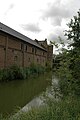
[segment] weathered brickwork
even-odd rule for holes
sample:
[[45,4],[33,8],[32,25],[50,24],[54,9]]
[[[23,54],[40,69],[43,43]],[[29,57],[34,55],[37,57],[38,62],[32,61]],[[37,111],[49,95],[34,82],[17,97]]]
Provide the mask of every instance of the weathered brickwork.
[[21,50],[21,42],[16,39],[14,39],[11,37],[9,37],[8,42],[8,47],[11,48]]
[[5,46],[6,37],[0,34],[0,44],[1,46]]
[[5,52],[3,47],[0,47],[0,68],[4,68],[5,60]]
[[45,66],[47,61],[50,61],[51,63],[52,59],[52,54],[53,48],[48,46],[47,43],[47,41],[46,40],[42,42],[37,41],[37,45],[33,43],[31,43],[31,44],[26,41],[23,40],[8,33],[4,31],[0,30],[0,69],[3,68],[8,67],[13,65],[17,65],[23,67],[27,67],[31,65],[33,63],[38,64],[44,66]]

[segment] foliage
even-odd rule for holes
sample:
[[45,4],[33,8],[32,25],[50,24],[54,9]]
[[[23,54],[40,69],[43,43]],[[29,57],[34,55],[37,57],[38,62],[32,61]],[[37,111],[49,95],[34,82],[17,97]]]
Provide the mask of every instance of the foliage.
[[31,64],[30,66],[30,70],[32,74],[37,73],[38,74],[46,72],[45,71],[45,67],[40,66],[42,65]]
[[52,70],[52,67],[50,62],[46,62],[46,68],[45,66],[46,71],[48,71]]
[[69,24],[68,23],[69,30],[65,32],[67,33],[65,34],[68,38],[69,41],[72,41],[72,44],[69,45],[75,47],[73,48],[80,47],[80,9],[77,13],[77,16],[74,16],[73,20],[72,18]]
[[24,79],[25,78],[24,71],[23,69],[17,66],[12,66],[12,67],[4,69],[0,71],[0,80],[2,81],[6,81],[18,79]]
[[37,75],[45,72],[45,68],[41,66],[33,64],[30,65],[32,66],[25,68],[24,68],[17,66],[12,66],[12,67],[0,70],[0,81],[8,81],[15,80],[19,80],[22,79],[20,80],[25,79],[27,78],[31,75],[37,74]]
[[68,50],[63,50],[62,53],[59,54],[56,58],[60,57],[59,65],[58,70],[57,70],[60,77],[61,77],[60,84],[61,90],[65,95],[70,94],[80,95],[80,91],[79,93],[80,89],[80,11],[79,11],[77,16],[74,17],[68,25],[69,26],[69,30],[65,32],[67,33],[66,34],[68,38],[68,40],[72,42],[69,46],[72,46],[72,49]]

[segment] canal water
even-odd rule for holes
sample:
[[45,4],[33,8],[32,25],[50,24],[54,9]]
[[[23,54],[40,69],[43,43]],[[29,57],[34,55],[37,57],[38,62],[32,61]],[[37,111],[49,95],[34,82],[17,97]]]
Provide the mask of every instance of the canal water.
[[[21,107],[21,108],[23,107],[31,101],[33,100],[41,94],[45,92],[47,94],[50,96],[55,96],[54,92],[52,91],[55,91],[55,87],[57,84],[57,80],[53,74],[54,73],[49,72],[51,73],[46,73],[36,77],[32,78],[32,77],[26,80],[17,80],[9,82],[4,83],[0,83],[0,113],[5,114],[12,113],[17,107]],[[55,86],[53,85],[56,84]]]

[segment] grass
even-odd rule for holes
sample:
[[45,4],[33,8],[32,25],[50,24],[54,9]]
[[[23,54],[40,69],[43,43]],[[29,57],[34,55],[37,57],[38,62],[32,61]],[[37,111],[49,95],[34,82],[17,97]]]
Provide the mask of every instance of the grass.
[[47,105],[48,106],[42,106],[38,108],[33,108],[29,111],[27,113],[25,112],[20,113],[17,117],[11,117],[10,119],[8,118],[4,118],[0,119],[1,120],[80,120],[80,99],[75,97],[76,96],[70,96],[66,97],[66,98],[62,100],[57,102],[52,99],[48,100]]

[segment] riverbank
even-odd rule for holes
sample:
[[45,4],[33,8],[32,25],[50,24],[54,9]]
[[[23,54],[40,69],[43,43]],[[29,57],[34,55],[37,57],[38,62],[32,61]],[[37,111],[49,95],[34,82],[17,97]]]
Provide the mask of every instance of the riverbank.
[[[45,107],[37,108],[38,109],[33,109],[26,114],[27,113],[22,113],[22,116],[21,114],[19,119],[24,120],[25,120],[26,117],[26,120],[32,120],[30,119],[37,120],[52,120],[50,119],[55,120],[70,120],[68,119],[79,120],[80,118],[79,114],[80,110],[79,112],[80,108],[79,110],[80,106],[78,105],[80,105],[80,101],[73,97],[73,98],[71,97],[69,97],[61,101],[57,102],[56,102],[53,100],[49,100],[47,104],[49,104]],[[17,120],[16,118],[15,120]]]
[[0,120],[80,120],[80,100],[74,97],[70,96],[66,97],[66,98],[62,100],[57,102],[52,99],[48,100],[47,102],[47,106],[43,106],[35,108],[33,108],[29,111],[28,112],[24,112],[20,113],[17,117],[13,117],[15,116],[8,118],[4,118],[1,116]]
[[46,70],[46,68],[42,66],[38,65],[31,64],[30,67],[23,68],[18,66],[14,66],[4,69],[0,70],[0,82],[8,81],[17,80],[27,79],[29,77],[33,75],[36,76],[34,75],[38,75],[45,72]]

